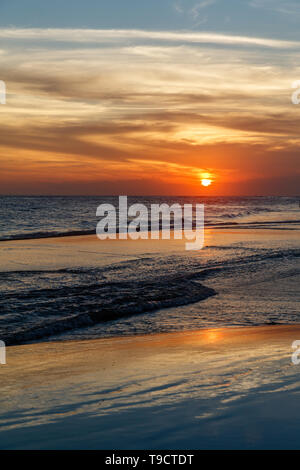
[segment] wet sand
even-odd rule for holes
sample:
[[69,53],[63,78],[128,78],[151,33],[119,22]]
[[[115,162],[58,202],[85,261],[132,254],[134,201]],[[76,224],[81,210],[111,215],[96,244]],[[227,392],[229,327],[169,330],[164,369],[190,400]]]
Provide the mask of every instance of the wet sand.
[[269,326],[264,327],[213,329],[178,333],[94,340],[36,344],[7,347],[7,364],[0,366],[1,389],[0,448],[5,449],[165,449],[258,448],[300,448],[300,367],[291,363],[292,342],[300,337],[300,326]]
[[[187,253],[192,256],[205,256],[205,250],[185,251],[186,240],[161,240],[140,240],[109,240],[101,241],[94,235],[87,235],[83,236],[77,236],[24,240],[0,241],[0,255],[1,261],[0,272],[22,270],[26,271],[35,270],[60,269],[75,267],[85,268],[92,267],[102,267],[114,263],[124,262],[128,260],[141,259],[157,254],[158,255],[167,253],[171,255]],[[256,245],[268,243],[278,243],[283,242],[287,247],[289,242],[292,244],[299,240],[298,231],[288,230],[256,229],[225,229],[227,230],[205,228],[205,242],[204,247],[243,243],[255,243]]]

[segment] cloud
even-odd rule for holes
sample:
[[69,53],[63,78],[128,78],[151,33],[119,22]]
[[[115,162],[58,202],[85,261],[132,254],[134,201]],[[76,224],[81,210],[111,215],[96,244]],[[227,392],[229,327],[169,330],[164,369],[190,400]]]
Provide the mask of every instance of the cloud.
[[10,40],[28,40],[54,42],[91,43],[118,42],[122,40],[145,40],[165,42],[175,42],[183,44],[187,43],[202,44],[210,44],[244,46],[253,46],[280,49],[284,49],[299,48],[300,42],[243,36],[237,36],[206,32],[157,31],[134,30],[72,29],[46,29],[34,28],[30,29],[10,28],[0,28],[0,38]]
[[204,0],[194,5],[189,11],[190,14],[194,20],[197,20],[199,17],[201,11],[206,8],[216,3],[216,0]]
[[300,10],[299,3],[294,1],[290,1],[274,0],[253,0],[248,4],[254,8],[258,8],[271,11],[276,13],[283,14],[287,16],[291,17],[291,19],[299,18],[300,14]]
[[[215,43],[194,43],[195,38],[204,40],[204,35],[196,33],[144,32],[149,39],[156,34],[164,39],[149,44],[135,32],[127,42],[127,33],[84,30],[79,38],[68,30],[44,30],[19,30],[13,34],[22,41],[9,40],[3,41],[0,58],[1,79],[6,80],[8,91],[7,105],[0,108],[1,117],[0,138],[2,188],[14,187],[41,188],[41,180],[49,192],[62,191],[63,177],[70,193],[87,192],[99,182],[107,189],[111,183],[127,189],[135,181],[143,181],[151,194],[151,174],[154,182],[152,188],[171,188],[175,192],[185,194],[197,189],[198,172],[205,168],[216,174],[220,181],[229,182],[262,179],[265,173],[271,179],[283,175],[295,177],[300,145],[297,128],[299,109],[290,103],[291,82],[299,77],[300,69],[297,65],[298,52],[286,49],[283,55],[281,41],[271,48],[237,48],[243,40],[228,35],[228,53],[219,47],[220,35],[212,35]],[[170,38],[169,34],[193,40],[178,44]],[[57,44],[56,39],[69,37],[67,44]],[[21,37],[34,34],[35,38],[25,43]],[[87,44],[95,36],[95,44]],[[0,34],[8,36],[2,28]]]
[[177,2],[173,5],[173,6],[176,12],[180,14],[184,13],[184,10],[181,3]]
[[173,6],[177,13],[182,14],[186,14],[192,18],[195,21],[199,19],[200,12],[204,10],[206,8],[215,4],[217,0],[204,0],[195,4],[191,7],[184,9],[182,3],[176,2]]

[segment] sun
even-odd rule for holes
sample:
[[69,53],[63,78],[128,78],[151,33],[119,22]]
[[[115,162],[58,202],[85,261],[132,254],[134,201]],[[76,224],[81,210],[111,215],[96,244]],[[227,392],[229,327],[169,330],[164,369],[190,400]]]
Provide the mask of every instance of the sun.
[[206,187],[210,186],[212,184],[212,180],[210,179],[205,178],[201,180],[201,184]]

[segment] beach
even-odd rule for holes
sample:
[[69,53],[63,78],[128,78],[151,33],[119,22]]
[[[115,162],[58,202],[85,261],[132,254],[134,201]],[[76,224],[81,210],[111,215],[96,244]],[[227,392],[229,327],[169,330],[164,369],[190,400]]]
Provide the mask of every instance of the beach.
[[7,363],[0,365],[1,390],[0,449],[234,449],[299,448],[299,366],[292,363],[292,343],[300,338],[299,305],[299,236],[297,220],[276,223],[271,212],[271,221],[258,220],[259,226],[251,227],[251,213],[245,223],[205,228],[205,245],[201,251],[185,251],[185,240],[98,240],[95,234],[1,241],[0,246],[1,312],[0,319],[1,339],[5,341]]
[[279,223],[272,228],[266,223],[258,228],[243,224],[205,228],[205,243],[202,250],[185,251],[185,240],[152,240],[149,235],[149,240],[99,240],[96,235],[70,236],[0,241],[0,278],[1,292],[0,305],[1,309],[0,322],[1,339],[8,345],[22,344],[27,342],[93,339],[104,337],[162,333],[211,327],[254,326],[266,324],[297,324],[299,320],[299,240],[298,223]]
[[300,326],[269,326],[265,327],[211,329],[178,333],[92,340],[35,344],[7,347],[7,364],[0,367],[1,392],[0,448],[5,449],[220,449],[299,448],[300,386],[300,367],[291,363],[292,342],[300,336]]

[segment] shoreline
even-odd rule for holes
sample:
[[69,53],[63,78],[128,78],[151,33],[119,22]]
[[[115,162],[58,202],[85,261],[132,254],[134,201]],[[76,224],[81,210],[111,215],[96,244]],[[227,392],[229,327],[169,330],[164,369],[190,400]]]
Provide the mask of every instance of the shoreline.
[[[91,343],[100,341],[121,340],[125,341],[130,340],[143,340],[149,337],[149,339],[156,337],[164,337],[170,335],[190,335],[211,332],[213,337],[213,332],[219,333],[217,331],[228,332],[237,332],[241,329],[242,330],[253,332],[263,330],[267,335],[275,333],[277,328],[280,335],[288,335],[293,331],[299,331],[299,341],[300,339],[300,320],[299,323],[279,323],[273,322],[249,325],[236,325],[206,326],[196,329],[185,329],[172,331],[168,331],[143,333],[133,333],[115,334],[97,337],[89,337],[80,339],[71,337],[59,339],[59,332],[53,335],[54,339],[51,339],[52,335],[48,337],[48,336],[22,342],[10,344],[4,341],[6,349],[11,348],[19,348],[28,346],[56,344],[61,345],[61,344],[78,343]],[[137,314],[133,313],[128,315],[128,317],[139,315]],[[99,324],[108,322],[112,320],[109,319],[99,323]],[[114,320],[127,318],[127,314],[125,317],[119,317]],[[67,330],[63,330],[62,334],[69,331]],[[84,328],[84,326],[79,327],[79,329]],[[218,295],[218,293],[214,293],[213,295]],[[163,310],[163,307],[158,310]],[[147,311],[142,313],[149,313]]]
[[[72,267],[102,267],[113,262],[122,261],[147,254],[163,254],[167,252],[171,255],[176,253],[194,255],[208,248],[250,240],[259,241],[271,236],[273,240],[299,240],[298,232],[290,228],[283,230],[272,228],[263,228],[256,231],[254,227],[240,229],[237,225],[229,229],[220,228],[216,232],[210,227],[205,227],[205,244],[201,250],[185,251],[185,238],[178,240],[173,238],[169,240],[141,239],[135,240],[129,239],[99,240],[96,235],[78,235],[16,240],[5,240],[0,243],[0,252],[3,258],[0,272],[29,271],[41,271],[65,269]],[[124,245],[126,245],[126,253],[124,253]],[[41,267],[41,259],[43,264]]]
[[[222,334],[227,333],[230,340],[234,340],[238,342],[242,339],[238,338],[238,333],[250,333],[250,337],[247,337],[247,341],[251,341],[253,339],[251,333],[255,335],[262,333],[267,336],[271,336],[275,339],[278,337],[290,336],[291,333],[299,333],[299,339],[300,337],[300,319],[299,323],[273,324],[272,323],[246,326],[243,325],[233,326],[232,325],[219,327],[205,327],[198,329],[142,334],[118,336],[113,336],[97,338],[92,339],[88,338],[80,340],[76,339],[60,340],[56,340],[44,342],[30,342],[23,344],[7,345],[6,348],[22,348],[31,347],[36,345],[40,346],[45,345],[59,345],[73,343],[71,344],[78,343],[78,344],[118,341],[126,343],[130,340],[134,340],[143,341],[147,339],[167,339],[172,336],[185,337],[199,335],[203,335],[203,342],[209,342],[205,336],[209,333],[211,333],[211,339],[214,340],[213,333],[218,333],[222,331]],[[253,340],[257,340],[256,336]]]
[[[251,222],[223,222],[215,223],[211,222],[205,223],[205,228],[219,230],[233,229],[250,230],[256,229],[263,230],[298,230],[300,221],[299,219],[291,220],[278,220]],[[0,244],[2,243],[18,241],[27,241],[62,238],[75,237],[97,236],[96,229],[77,230],[66,232],[39,232],[27,235],[25,234],[12,236],[11,238],[6,238],[0,237]],[[151,224],[149,224],[148,235],[151,241]],[[171,233],[174,232],[174,226],[170,225],[170,229]],[[118,227],[115,234],[119,235],[120,233]],[[161,225],[157,231],[162,232],[162,229]],[[195,230],[196,226],[194,225],[191,230]],[[117,242],[119,240],[117,236],[116,238]],[[291,226],[287,225],[291,223]],[[293,226],[296,225],[296,228]],[[128,239],[130,239],[129,235]]]
[[[265,245],[266,240],[280,246],[283,239],[292,245],[299,240],[295,231],[284,232],[273,230],[220,230],[214,231],[207,228],[205,232],[205,246],[203,250],[188,253],[184,248],[185,240],[112,240],[100,241],[95,235],[91,235],[30,240],[8,241],[0,246],[2,260],[1,269],[3,280],[9,275],[12,283],[17,276],[20,293],[15,295],[12,290],[8,290],[2,303],[6,307],[10,301],[9,313],[14,311],[14,294],[21,314],[23,314],[21,301],[30,304],[27,311],[31,310],[38,316],[37,300],[46,313],[41,318],[42,322],[34,321],[21,327],[17,320],[11,328],[3,329],[1,339],[9,344],[30,343],[77,330],[90,329],[100,323],[104,325],[112,320],[132,317],[137,319],[144,314],[177,309],[179,321],[181,307],[196,305],[203,300],[218,296],[222,289],[222,283],[215,287],[211,282],[215,272],[206,267],[207,256],[219,255],[219,249],[230,247],[247,244],[251,248],[253,243]],[[144,262],[148,268],[154,261],[178,256],[190,266],[196,266],[186,271],[169,270],[169,263],[165,262],[165,271],[161,276],[159,270],[154,270],[151,278],[143,280]],[[28,275],[36,290],[29,291],[27,300],[23,298],[22,284]],[[78,276],[79,283],[60,285],[60,280],[71,275]],[[133,277],[127,279],[126,272],[135,273],[135,266],[139,267],[140,276],[139,281]],[[39,287],[40,280],[43,276],[54,284],[45,283]],[[79,276],[90,273],[81,286]],[[60,317],[60,298],[68,311],[63,310]],[[52,299],[56,299],[57,308],[51,310]],[[265,326],[264,321],[257,322]],[[125,275],[121,272],[125,268]]]

